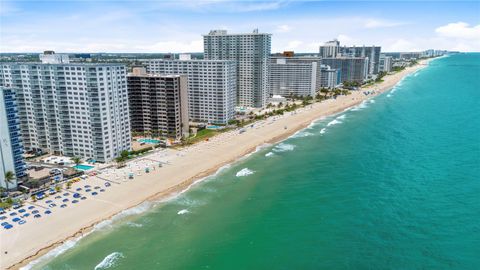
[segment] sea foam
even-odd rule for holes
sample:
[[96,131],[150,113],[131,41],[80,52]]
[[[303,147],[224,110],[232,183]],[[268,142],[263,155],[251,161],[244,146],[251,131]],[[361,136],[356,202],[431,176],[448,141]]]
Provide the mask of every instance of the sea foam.
[[320,131],[320,134],[324,134],[326,132],[326,128],[322,128]]
[[331,121],[326,125],[329,126],[336,125],[337,124],[341,124],[342,122],[335,119]]
[[133,222],[130,222],[126,223],[128,227],[138,228],[143,227],[143,224],[141,224]]
[[281,143],[277,145],[273,148],[274,153],[275,152],[281,152],[292,151],[297,146],[290,144],[285,143]]
[[116,265],[116,264],[119,259],[124,257],[122,253],[118,252],[113,252],[105,257],[100,263],[95,266],[94,270],[107,269]]
[[269,157],[274,155],[274,153],[273,152],[269,152],[265,154],[265,157]]
[[188,213],[190,212],[186,209],[183,209],[177,212],[178,215],[183,215]]
[[311,136],[315,135],[314,134],[310,132],[304,130],[300,130],[290,137],[291,138],[301,138]]
[[250,175],[254,173],[255,172],[247,168],[245,168],[241,170],[236,173],[236,177],[241,177]]
[[93,231],[103,230],[106,229],[110,229],[116,221],[123,219],[128,216],[137,215],[145,212],[152,208],[157,203],[149,201],[146,201],[136,206],[122,211],[111,218],[103,221],[95,225],[94,224]]
[[27,270],[32,269],[33,266],[39,263],[49,259],[52,259],[62,254],[76,245],[80,239],[84,237],[86,235],[84,235],[74,239],[66,241],[61,245],[51,250],[41,257],[37,259],[32,261],[28,264],[25,266],[20,268],[20,270]]
[[368,107],[366,101],[364,101],[362,102],[358,105],[352,108],[351,111],[358,111]]

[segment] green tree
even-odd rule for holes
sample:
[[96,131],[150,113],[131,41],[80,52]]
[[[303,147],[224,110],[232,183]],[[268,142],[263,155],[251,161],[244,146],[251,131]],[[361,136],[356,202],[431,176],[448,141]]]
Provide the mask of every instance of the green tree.
[[12,184],[14,179],[15,179],[15,174],[11,171],[7,171],[4,176],[5,176],[6,189],[8,192],[9,188],[9,184]]
[[72,160],[75,164],[77,166],[81,164],[82,163],[82,159],[79,157],[73,157]]
[[124,150],[120,153],[120,156],[116,158],[116,160],[119,164],[120,163],[128,159],[130,153],[128,152],[130,151]]

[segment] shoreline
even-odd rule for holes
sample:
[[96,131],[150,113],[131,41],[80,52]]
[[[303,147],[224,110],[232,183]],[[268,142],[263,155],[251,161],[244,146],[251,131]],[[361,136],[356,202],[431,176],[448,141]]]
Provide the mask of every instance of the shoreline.
[[[39,242],[33,243],[33,250],[26,244],[25,239],[35,242],[35,233],[41,232],[43,228],[50,228],[55,220],[59,221],[62,217],[62,213],[55,213],[56,217],[52,216],[39,222],[44,222],[36,228],[26,232],[19,244],[17,249],[23,249],[20,255],[5,255],[2,247],[2,257],[8,260],[0,262],[0,268],[15,269],[28,265],[69,241],[81,238],[91,233],[98,224],[112,219],[127,210],[137,207],[146,202],[159,201],[167,201],[188,190],[193,186],[214,175],[227,165],[237,162],[255,152],[264,144],[273,144],[284,140],[296,133],[306,128],[312,123],[324,117],[335,115],[358,105],[363,102],[393,89],[395,85],[409,75],[427,66],[432,59],[421,60],[417,65],[394,74],[385,76],[383,82],[355,91],[351,95],[341,96],[334,100],[329,100],[307,106],[268,123],[271,118],[253,123],[255,127],[249,128],[245,134],[238,134],[238,131],[231,131],[213,137],[210,142],[201,142],[178,151],[171,151],[177,155],[172,158],[173,165],[167,165],[148,175],[140,176],[115,188],[124,195],[130,195],[132,191],[140,191],[126,202],[117,202],[123,196],[115,196],[115,190],[107,191],[104,195],[103,206],[98,199],[73,206],[84,211],[91,205],[92,211],[86,211],[84,224],[67,224],[60,222],[54,227],[64,231],[50,237],[44,237],[45,243]],[[211,162],[204,162],[200,165],[196,164],[200,158],[204,157],[203,153],[213,155]],[[151,182],[156,175],[159,180],[163,176],[168,179],[169,183]],[[6,239],[13,249],[17,248],[15,239]],[[240,143],[234,143],[228,140],[233,134]],[[375,90],[375,94],[366,96],[363,91]],[[9,236],[9,231],[0,233],[1,237]],[[94,209],[100,210],[97,215],[90,214]],[[215,152],[222,150],[233,150],[229,153]],[[104,210],[105,204],[114,208]],[[67,213],[64,212],[63,218],[68,219]],[[144,156],[147,157],[154,156],[154,154]],[[49,225],[48,220],[53,218]],[[202,167],[203,163],[209,163]],[[183,152],[183,156],[178,155]]]

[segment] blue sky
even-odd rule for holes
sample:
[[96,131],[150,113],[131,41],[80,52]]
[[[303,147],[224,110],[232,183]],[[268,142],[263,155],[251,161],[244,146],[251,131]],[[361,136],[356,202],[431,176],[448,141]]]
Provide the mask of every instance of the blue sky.
[[317,52],[319,45],[334,38],[339,39],[343,45],[382,45],[382,51],[416,51],[430,48],[469,51],[480,51],[480,1],[463,2],[455,1],[299,1],[250,1],[212,0],[140,1],[126,0],[120,1],[106,0],[100,1],[80,0],[74,1],[64,0],[50,1],[0,0],[0,52],[38,52],[50,49],[61,52],[203,52],[202,35],[213,29],[225,29],[231,32],[250,32],[255,28],[272,34],[272,52],[291,50],[302,52]]

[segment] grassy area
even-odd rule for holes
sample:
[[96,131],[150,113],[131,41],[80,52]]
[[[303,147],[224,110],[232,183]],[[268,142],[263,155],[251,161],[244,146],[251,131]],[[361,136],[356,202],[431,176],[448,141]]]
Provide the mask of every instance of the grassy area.
[[212,137],[222,132],[220,132],[220,131],[208,129],[203,129],[199,131],[198,131],[196,135],[197,136],[192,136],[185,140],[185,143],[188,144],[192,144],[196,143],[200,141],[203,141]]

